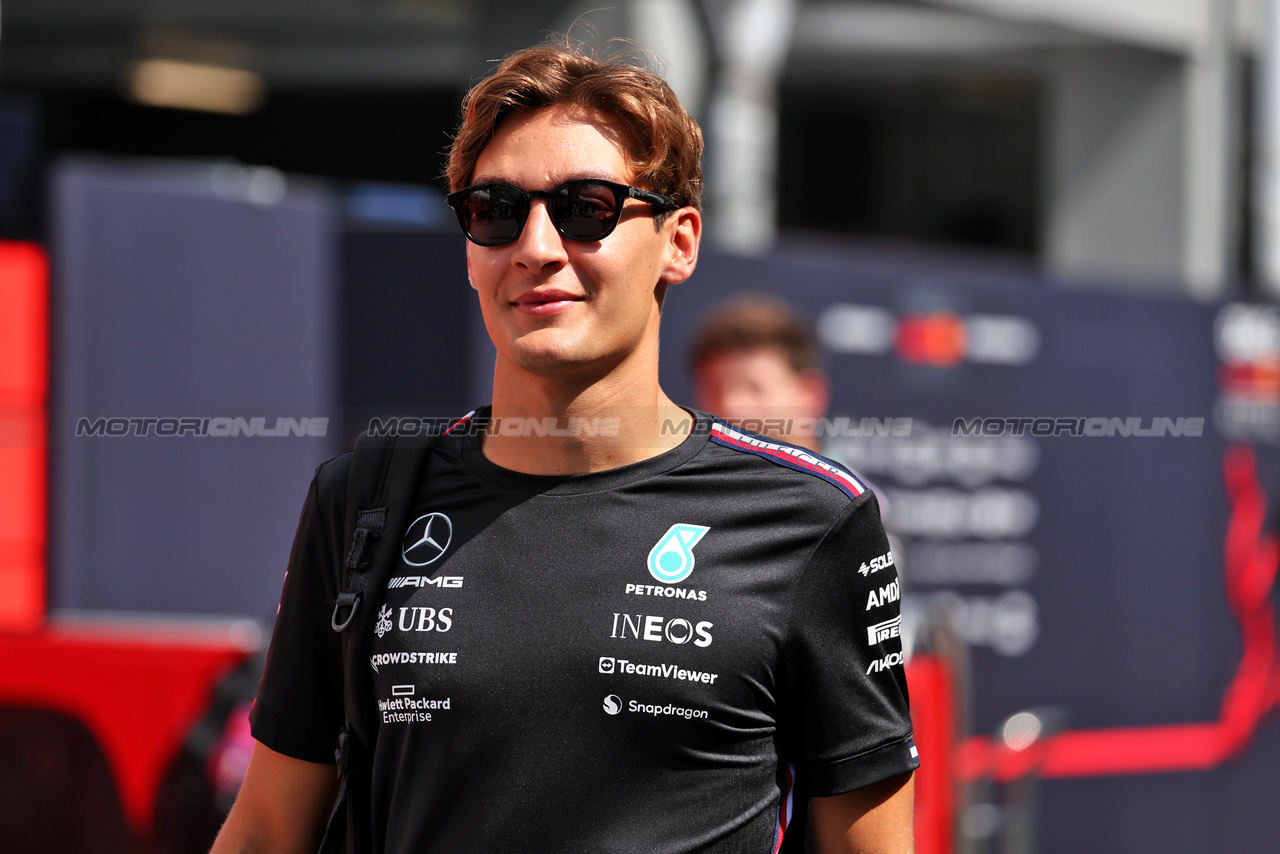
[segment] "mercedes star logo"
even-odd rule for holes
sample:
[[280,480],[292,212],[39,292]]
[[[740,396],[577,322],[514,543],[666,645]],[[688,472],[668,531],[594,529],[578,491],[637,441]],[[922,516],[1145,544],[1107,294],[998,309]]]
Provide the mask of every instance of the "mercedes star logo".
[[452,523],[446,515],[437,512],[424,515],[415,520],[408,528],[403,539],[402,550],[403,559],[409,565],[419,567],[431,564],[442,556],[450,544],[452,533]]

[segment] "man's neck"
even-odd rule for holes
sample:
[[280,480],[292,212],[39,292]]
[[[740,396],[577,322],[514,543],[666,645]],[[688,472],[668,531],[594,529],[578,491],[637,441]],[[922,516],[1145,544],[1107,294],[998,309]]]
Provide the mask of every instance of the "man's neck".
[[651,382],[633,382],[615,372],[605,379],[589,382],[545,378],[524,374],[505,376],[500,368],[495,377],[491,428],[483,440],[483,452],[491,462],[513,471],[543,475],[564,475],[602,471],[642,461],[673,449],[688,433],[684,426],[691,416],[665,396],[654,375]]

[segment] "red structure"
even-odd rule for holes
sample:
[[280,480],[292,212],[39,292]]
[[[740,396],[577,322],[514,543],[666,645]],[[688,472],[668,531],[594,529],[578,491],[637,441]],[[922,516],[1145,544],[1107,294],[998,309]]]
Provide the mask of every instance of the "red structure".
[[204,710],[214,682],[248,655],[244,644],[226,629],[98,623],[54,624],[46,623],[49,345],[49,266],[43,249],[30,244],[0,243],[0,591],[0,705],[66,714],[84,724],[107,756],[128,820],[140,838],[148,833],[161,777],[193,723]]
[[47,538],[47,480],[48,316],[48,261],[42,249],[30,244],[0,242],[0,588],[6,592],[0,599],[0,631],[31,631],[40,625],[45,609],[44,557]]
[[922,765],[915,775],[915,830],[916,854],[951,854],[955,848],[957,785],[954,770],[954,761],[957,733],[957,673],[943,656],[931,652],[913,655],[905,667],[911,697],[914,734]]
[[1272,591],[1280,562],[1280,541],[1274,531],[1267,530],[1265,493],[1259,481],[1254,451],[1246,445],[1231,446],[1224,459],[1225,486],[1231,509],[1224,550],[1225,582],[1228,602],[1243,634],[1243,653],[1232,680],[1225,691],[1218,720],[1180,724],[1064,731],[1030,751],[1017,751],[984,737],[969,738],[957,755],[958,775],[964,782],[986,777],[999,781],[1015,779],[1034,767],[1042,778],[1060,778],[1209,770],[1242,753],[1265,716],[1280,708],[1280,661],[1277,657]]
[[61,712],[82,722],[100,745],[108,760],[129,822],[140,839],[149,834],[160,781],[194,723],[206,707],[213,684],[247,656],[228,632],[187,627],[154,628],[136,625],[87,623],[74,626],[52,625],[30,634],[0,635],[0,660],[7,662],[0,672],[0,704]]

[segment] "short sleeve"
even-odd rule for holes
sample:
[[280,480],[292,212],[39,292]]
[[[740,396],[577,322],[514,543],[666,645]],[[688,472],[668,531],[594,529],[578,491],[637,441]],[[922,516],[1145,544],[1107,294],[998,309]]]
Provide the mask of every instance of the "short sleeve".
[[343,676],[341,638],[331,627],[331,614],[340,577],[338,561],[342,546],[346,482],[349,454],[321,465],[312,481],[295,536],[264,672],[251,716],[253,737],[271,749],[295,758],[320,763],[333,763],[338,734],[344,719],[342,682]]
[[785,710],[782,722],[787,745],[812,794],[826,796],[851,791],[912,770],[919,765],[913,741],[900,635],[899,581],[874,494],[869,491],[849,505],[823,537],[802,572],[792,604],[783,646],[780,686]]

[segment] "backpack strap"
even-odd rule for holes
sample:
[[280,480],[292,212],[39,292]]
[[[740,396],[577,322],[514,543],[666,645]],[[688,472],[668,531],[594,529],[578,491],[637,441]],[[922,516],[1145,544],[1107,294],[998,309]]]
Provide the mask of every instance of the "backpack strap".
[[340,779],[338,796],[319,850],[323,852],[368,852],[371,842],[369,818],[372,751],[376,724],[372,720],[373,696],[372,675],[367,665],[371,644],[371,629],[381,595],[397,562],[400,532],[405,530],[431,454],[441,435],[378,437],[365,433],[358,438],[350,463],[346,499],[343,562],[338,594],[330,620],[331,628],[342,635],[344,722],[335,751]]
[[339,596],[330,624],[343,635],[344,665],[344,711],[354,733],[366,746],[372,746],[374,727],[370,721],[373,694],[371,669],[367,665],[372,629],[381,596],[399,558],[400,536],[408,526],[414,503],[425,476],[427,462],[441,435],[383,438],[365,434],[356,443],[348,479],[346,553],[343,569],[345,588]]

